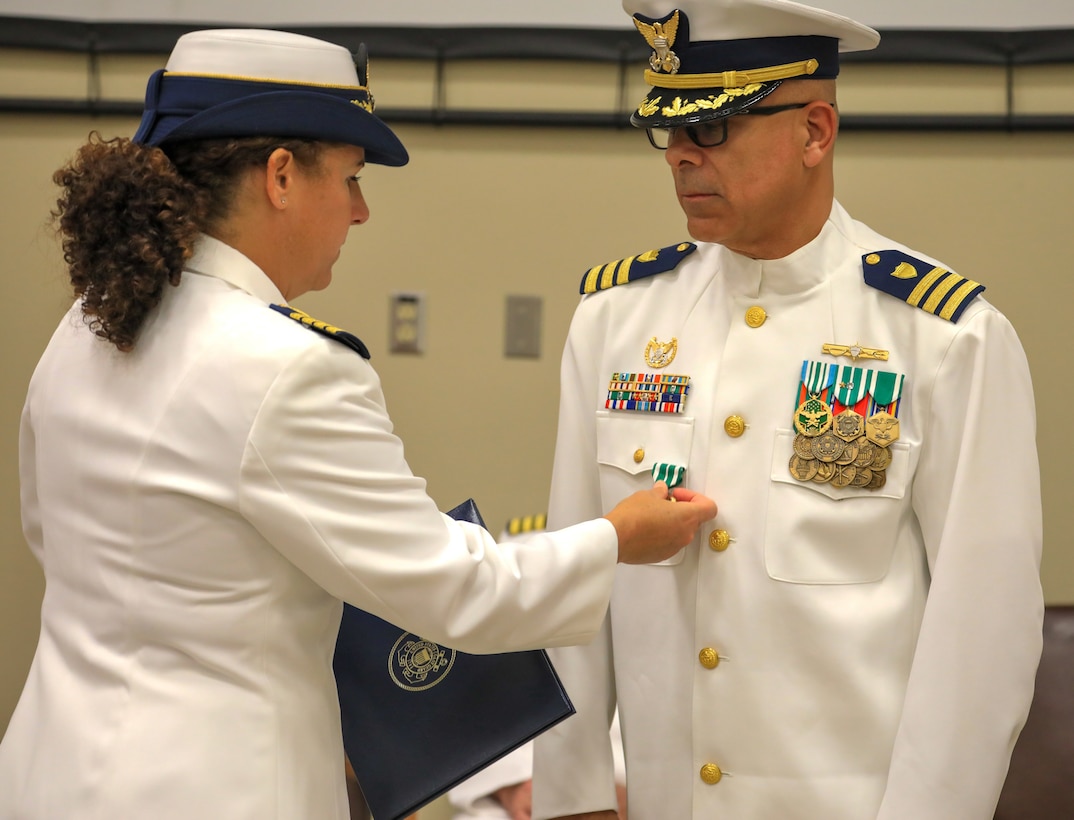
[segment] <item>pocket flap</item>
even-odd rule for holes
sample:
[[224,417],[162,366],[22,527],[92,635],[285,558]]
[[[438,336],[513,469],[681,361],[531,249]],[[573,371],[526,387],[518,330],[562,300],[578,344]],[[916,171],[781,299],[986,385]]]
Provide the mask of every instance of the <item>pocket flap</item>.
[[688,467],[693,428],[693,417],[649,414],[630,414],[608,411],[598,411],[596,421],[597,459],[600,464],[615,467],[631,475],[651,472],[654,464],[659,463]]

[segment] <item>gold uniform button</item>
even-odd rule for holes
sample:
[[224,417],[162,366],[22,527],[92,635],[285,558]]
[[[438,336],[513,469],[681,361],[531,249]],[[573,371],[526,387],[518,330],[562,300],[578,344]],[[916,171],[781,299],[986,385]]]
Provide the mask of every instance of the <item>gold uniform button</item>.
[[765,322],[767,318],[767,314],[763,307],[757,306],[752,306],[745,312],[745,320],[748,326],[755,329],[761,327]]
[[722,779],[722,771],[718,765],[711,763],[705,763],[700,770],[700,776],[703,782],[709,785],[717,784]]
[[635,463],[641,463],[645,456],[645,450],[642,448],[638,448],[633,455],[633,459]]
[[724,425],[725,432],[731,437],[736,438],[741,436],[745,431],[747,425],[742,417],[737,415],[731,415],[725,420]]
[[718,529],[711,532],[708,541],[710,547],[713,551],[720,552],[725,551],[729,546],[731,539],[729,534],[726,530]]
[[714,669],[718,666],[720,659],[717,651],[709,646],[700,651],[699,656],[699,661],[703,667],[710,670]]

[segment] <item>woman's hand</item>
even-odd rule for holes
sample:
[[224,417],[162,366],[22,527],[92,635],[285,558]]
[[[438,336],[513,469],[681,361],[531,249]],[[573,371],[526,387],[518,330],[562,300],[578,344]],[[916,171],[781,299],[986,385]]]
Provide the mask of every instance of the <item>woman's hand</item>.
[[664,482],[657,482],[651,490],[637,492],[623,500],[605,516],[614,525],[619,537],[619,563],[644,564],[659,562],[670,557],[693,540],[701,524],[714,518],[718,511],[714,501],[703,495],[683,488],[677,488],[670,492]]

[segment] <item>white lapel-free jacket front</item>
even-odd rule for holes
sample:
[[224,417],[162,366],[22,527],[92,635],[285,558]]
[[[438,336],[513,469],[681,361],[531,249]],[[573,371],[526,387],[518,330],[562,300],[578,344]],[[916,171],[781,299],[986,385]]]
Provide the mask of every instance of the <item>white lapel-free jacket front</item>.
[[468,652],[502,651],[585,640],[598,631],[612,583],[617,537],[606,520],[500,547],[482,529],[443,517],[407,466],[372,366],[354,351],[269,309],[282,295],[252,262],[222,243],[205,237],[178,286],[167,291],[129,354],[92,335],[76,304],[59,326],[33,377],[22,420],[20,462],[24,531],[46,577],[40,640],[25,689],[0,748],[0,816],[6,820],[165,818],[320,820],[348,817],[339,713],[331,662],[343,599],[421,636]]
[[[560,421],[548,522],[554,527],[586,519],[651,481],[654,463],[686,467],[684,486],[715,498],[720,512],[695,543],[661,566],[619,567],[609,617],[601,637],[587,646],[554,650],[553,658],[579,713],[536,741],[535,818],[615,806],[607,723],[617,702],[624,739],[631,820],[991,820],[1014,741],[1027,715],[1041,643],[1041,516],[1033,398],[1027,361],[1009,321],[981,297],[955,323],[918,309],[863,282],[863,256],[885,249],[908,250],[853,220],[836,204],[819,237],[783,260],[752,260],[704,242],[674,270],[584,297],[574,318],[563,361]],[[900,429],[882,490],[797,481],[789,472],[803,361],[839,362],[903,375]],[[691,377],[683,413],[660,413],[605,409],[610,380],[618,372],[673,373]],[[886,350],[887,361],[836,359],[822,351],[826,344]],[[659,371],[646,364],[645,349],[651,340],[678,342],[674,360]]]

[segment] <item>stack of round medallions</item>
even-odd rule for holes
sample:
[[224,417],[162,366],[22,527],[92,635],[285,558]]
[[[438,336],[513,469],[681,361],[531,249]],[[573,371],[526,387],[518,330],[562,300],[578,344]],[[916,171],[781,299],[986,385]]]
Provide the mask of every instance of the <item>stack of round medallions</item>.
[[867,419],[849,407],[834,416],[830,406],[820,398],[810,397],[799,406],[794,417],[795,430],[794,451],[789,463],[790,474],[797,480],[804,482],[828,483],[837,488],[856,487],[868,490],[878,490],[886,484],[886,469],[891,464],[892,456],[889,445],[898,438],[898,419],[886,412],[875,413]]

